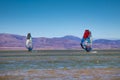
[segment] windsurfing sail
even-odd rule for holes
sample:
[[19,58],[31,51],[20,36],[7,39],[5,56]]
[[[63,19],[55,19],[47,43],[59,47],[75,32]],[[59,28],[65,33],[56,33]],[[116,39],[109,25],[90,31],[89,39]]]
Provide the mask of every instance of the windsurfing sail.
[[80,44],[82,48],[88,52],[90,52],[92,49],[92,39],[91,32],[89,30],[85,30],[83,37]]
[[30,33],[28,33],[27,35],[26,44],[26,48],[29,50],[27,51],[32,51],[33,47],[32,42],[32,38]]

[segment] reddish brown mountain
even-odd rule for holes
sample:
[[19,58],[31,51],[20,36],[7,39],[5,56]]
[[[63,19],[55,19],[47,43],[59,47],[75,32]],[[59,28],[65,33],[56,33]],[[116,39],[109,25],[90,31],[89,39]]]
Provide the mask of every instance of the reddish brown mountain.
[[[47,38],[43,37],[37,38],[33,38],[33,43],[34,49],[81,49],[81,46],[79,45],[81,40],[79,37],[71,36],[64,36],[66,37]],[[15,49],[25,49],[25,44],[26,38],[27,37],[18,35],[10,34],[0,34],[0,49],[8,48]],[[111,40],[101,39],[97,39],[99,40],[94,40],[93,43],[93,48],[96,49],[120,49],[120,40]]]

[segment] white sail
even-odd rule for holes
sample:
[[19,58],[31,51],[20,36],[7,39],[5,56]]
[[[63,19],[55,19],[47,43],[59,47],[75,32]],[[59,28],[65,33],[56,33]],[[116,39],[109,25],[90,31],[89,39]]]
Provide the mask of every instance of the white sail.
[[29,52],[30,51],[31,51],[33,47],[32,42],[32,38],[30,33],[28,33],[26,41],[26,46]]
[[26,42],[26,47],[28,48],[32,48],[32,39],[27,39]]

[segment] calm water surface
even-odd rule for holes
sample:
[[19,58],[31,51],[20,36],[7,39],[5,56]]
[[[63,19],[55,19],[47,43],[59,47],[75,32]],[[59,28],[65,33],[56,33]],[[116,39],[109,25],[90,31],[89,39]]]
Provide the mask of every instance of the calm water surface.
[[93,51],[89,53],[83,52],[85,51],[73,50],[45,50],[47,51],[44,50],[40,51],[35,51],[31,52],[23,51],[0,51],[0,69],[1,71],[8,70],[19,70],[38,69],[58,69],[62,68],[75,69],[92,68],[120,68],[120,50],[105,50]]

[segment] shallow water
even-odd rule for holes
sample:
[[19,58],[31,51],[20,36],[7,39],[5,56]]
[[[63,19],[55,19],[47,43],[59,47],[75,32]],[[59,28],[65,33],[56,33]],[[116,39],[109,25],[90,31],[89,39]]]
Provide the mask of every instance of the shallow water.
[[23,51],[1,51],[0,54],[0,69],[1,71],[14,70],[22,70],[39,69],[62,69],[60,68],[75,69],[98,68],[120,68],[120,50],[105,50],[97,51],[94,53],[87,53],[83,51],[75,50],[51,50],[47,51],[42,50],[44,51],[35,51],[31,52]]

